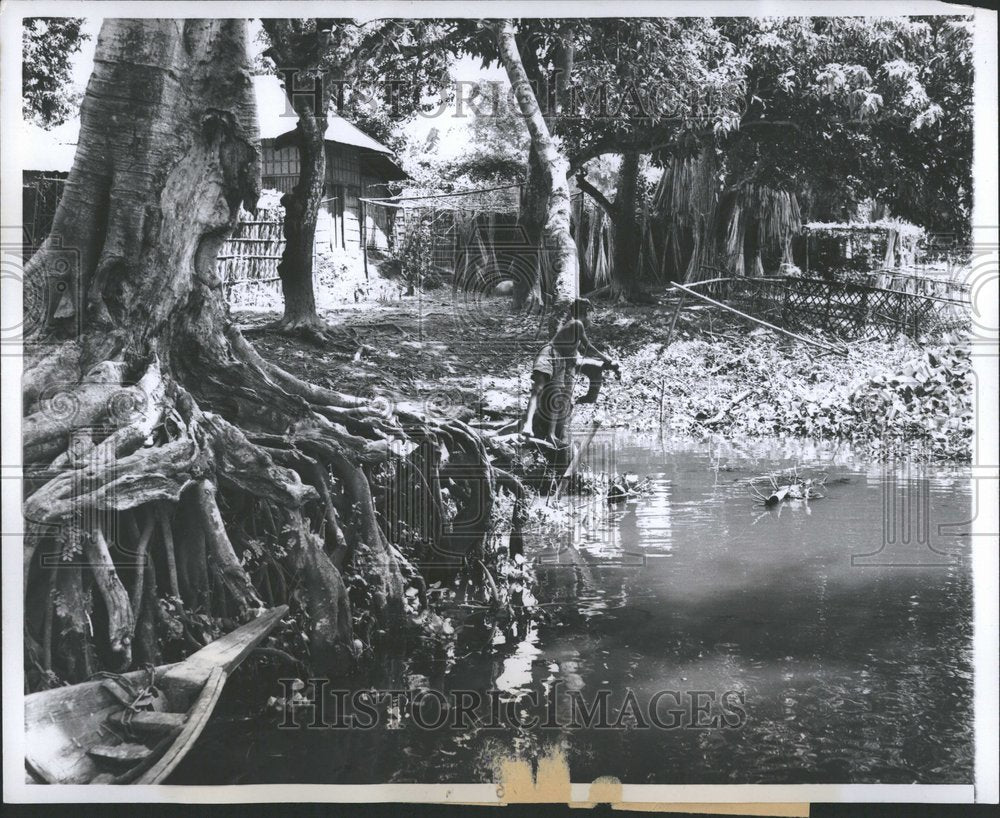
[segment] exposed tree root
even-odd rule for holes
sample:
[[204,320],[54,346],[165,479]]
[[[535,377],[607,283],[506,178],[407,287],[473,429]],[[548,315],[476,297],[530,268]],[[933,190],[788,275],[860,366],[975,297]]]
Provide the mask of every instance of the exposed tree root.
[[197,483],[194,489],[196,504],[205,533],[210,563],[215,576],[228,592],[239,611],[243,612],[253,605],[259,606],[260,600],[236,554],[225,528],[215,497],[215,487],[205,479]]
[[90,606],[83,584],[83,571],[79,562],[62,564],[55,572],[57,576],[57,592],[60,600],[55,607],[56,615],[56,641],[61,654],[56,663],[65,669],[66,679],[86,679],[98,670],[92,642],[91,624],[89,610]]
[[[163,594],[176,598],[190,611],[239,619],[266,603],[296,602],[309,634],[311,662],[342,667],[356,654],[352,612],[342,572],[362,577],[370,593],[370,614],[379,622],[402,621],[404,590],[410,584],[424,587],[418,572],[392,543],[390,521],[378,517],[367,471],[394,460],[431,505],[431,514],[420,516],[434,545],[423,557],[439,569],[443,561],[458,569],[470,553],[480,554],[497,485],[486,441],[463,423],[449,419],[389,415],[352,397],[304,382],[262,360],[240,337],[229,334],[236,342],[207,390],[203,381],[195,384],[196,397],[163,372],[154,356],[135,385],[126,385],[127,366],[96,368],[117,377],[94,381],[94,367],[68,395],[79,393],[87,445],[56,455],[48,468],[55,473],[27,496],[24,513],[38,524],[38,535],[26,538],[26,579],[40,581],[30,570],[38,553],[48,553],[57,542],[47,531],[77,519],[84,512],[122,514],[122,548],[136,567],[119,567],[100,526],[82,540],[87,569],[102,609],[96,620],[81,615],[84,598],[83,567],[77,567],[59,581],[68,609],[44,622],[40,641],[44,664],[55,648],[54,668],[60,677],[76,681],[95,671],[94,638],[100,640],[116,671],[160,656],[163,625],[157,598]],[[228,520],[219,491],[264,510],[271,521],[259,569],[247,570],[245,553],[252,538],[244,520]],[[220,409],[249,423],[249,434],[225,416],[201,408],[202,396],[220,394],[224,380],[239,384],[256,383],[256,393],[223,400]],[[44,462],[56,447],[36,444],[80,433],[71,422],[61,422],[57,434],[45,431],[44,397],[35,411],[38,434],[29,451]],[[444,484],[462,512],[445,527]],[[102,633],[90,633],[90,622],[100,621]],[[261,405],[261,411],[246,411],[250,399]],[[272,547],[282,547],[285,555],[274,561]],[[158,588],[156,564],[167,585]],[[487,588],[493,577],[476,575]]]
[[342,576],[323,549],[320,538],[309,529],[299,515],[294,514],[297,542],[292,550],[294,564],[300,586],[300,603],[308,618],[312,661],[317,666],[325,668],[343,667],[344,661],[353,655],[353,638],[351,609]]
[[212,610],[212,598],[207,561],[205,533],[197,518],[196,499],[190,490],[177,502],[172,524],[174,528],[173,540],[178,546],[176,556],[179,575],[180,599],[189,610],[208,612]]
[[170,522],[170,515],[163,503],[155,505],[154,514],[160,527],[165,561],[167,566],[170,595],[176,598],[180,598],[179,582],[177,568],[176,553],[173,538],[173,532]]
[[[490,444],[462,423],[401,408],[392,413],[363,399],[303,381],[261,358],[230,321],[215,266],[219,248],[237,220],[240,206],[253,210],[259,190],[259,157],[244,20],[175,20],[106,20],[81,117],[81,136],[73,171],[55,217],[52,234],[80,251],[75,267],[61,280],[69,302],[50,298],[43,338],[24,376],[25,552],[26,661],[38,684],[79,681],[102,667],[117,670],[192,649],[263,604],[293,603],[294,614],[308,630],[312,664],[347,662],[356,650],[347,584],[368,587],[366,622],[389,623],[403,614],[406,586],[423,588],[414,560],[443,553],[457,566],[481,557],[496,488]],[[401,548],[397,522],[377,513],[371,485],[380,472],[395,470],[402,495],[421,494],[404,521],[428,547],[423,554]],[[33,256],[25,275],[54,278],[56,245],[48,242]]]
[[130,595],[134,620],[138,621],[145,596],[145,588],[147,557],[147,549],[153,533],[155,520],[153,512],[146,512],[143,528],[137,539],[135,555],[136,567],[132,593]]
[[132,653],[131,647],[135,623],[129,598],[110,554],[108,546],[100,527],[96,527],[86,541],[84,551],[94,576],[95,582],[103,601],[108,620],[108,644],[118,663],[116,670],[126,669],[131,663]]
[[330,329],[324,320],[315,316],[292,318],[286,316],[267,327],[267,328],[284,336],[304,341],[319,346],[325,346],[333,340],[328,333]]
[[157,628],[159,615],[158,594],[155,569],[152,561],[147,561],[139,571],[145,582],[137,589],[139,596],[132,599],[135,606],[138,601],[138,610],[136,614],[136,630],[134,642],[134,657],[137,665],[151,664],[155,665],[160,664],[162,657],[157,638]]

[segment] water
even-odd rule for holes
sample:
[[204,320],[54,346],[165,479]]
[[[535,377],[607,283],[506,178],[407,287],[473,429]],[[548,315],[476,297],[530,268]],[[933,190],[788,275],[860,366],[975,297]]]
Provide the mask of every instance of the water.
[[[542,715],[547,701],[556,701],[559,726],[422,730],[405,717],[397,730],[279,730],[274,719],[216,720],[178,776],[176,783],[332,783],[492,781],[500,755],[534,756],[556,745],[567,753],[574,782],[613,774],[626,783],[962,783],[972,782],[972,585],[966,527],[971,505],[969,474],[966,469],[868,466],[853,462],[849,454],[798,443],[734,446],[653,441],[619,436],[595,441],[587,458],[594,471],[631,471],[652,477],[650,493],[615,507],[576,498],[575,524],[564,538],[538,538],[532,556],[538,561],[540,617],[504,625],[473,614],[460,621],[457,639],[446,648],[406,645],[405,658],[389,661],[369,683],[382,689],[431,687],[443,691],[496,689],[519,710]],[[824,499],[765,508],[749,494],[745,481],[756,474],[795,465],[828,474]],[[648,726],[617,729],[569,726],[571,696],[590,702],[606,690],[613,723],[630,689]],[[650,702],[659,702],[660,727],[649,724]],[[534,709],[525,697],[534,692],[542,703]]]

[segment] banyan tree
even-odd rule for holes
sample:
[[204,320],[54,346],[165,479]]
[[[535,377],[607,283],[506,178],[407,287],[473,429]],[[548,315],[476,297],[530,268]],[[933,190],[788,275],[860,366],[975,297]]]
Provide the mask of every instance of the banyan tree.
[[666,166],[653,196],[653,208],[665,229],[665,247],[676,275],[690,282],[723,274],[759,276],[764,274],[764,259],[769,256],[777,265],[792,264],[792,238],[801,231],[801,218],[795,193],[745,180],[725,187],[720,183],[721,167],[714,150],[706,149],[693,156],[673,158]]
[[[455,567],[480,548],[496,482],[484,440],[461,422],[420,416],[301,380],[261,357],[230,320],[215,259],[242,207],[252,211],[259,191],[259,155],[245,20],[109,19],[100,31],[93,73],[82,104],[79,146],[49,240],[30,261],[25,277],[44,283],[49,295],[45,317],[26,340],[24,395],[26,662],[34,686],[86,678],[98,669],[120,670],[190,652],[220,629],[265,605],[291,601],[309,638],[311,660],[320,664],[358,653],[376,628],[402,614],[406,586],[421,588],[420,574],[383,529],[371,494],[374,473],[395,468],[401,481],[397,489],[430,508],[427,541]],[[441,488],[450,481],[464,526],[449,525]],[[352,609],[345,578],[364,588],[365,616]]]

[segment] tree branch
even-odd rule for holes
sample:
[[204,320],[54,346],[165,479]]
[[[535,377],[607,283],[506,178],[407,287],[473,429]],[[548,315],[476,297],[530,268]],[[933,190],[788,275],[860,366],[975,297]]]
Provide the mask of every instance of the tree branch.
[[581,173],[576,178],[577,186],[583,191],[590,195],[607,213],[613,222],[618,218],[619,213],[617,205],[609,200],[603,193],[587,180],[585,176]]

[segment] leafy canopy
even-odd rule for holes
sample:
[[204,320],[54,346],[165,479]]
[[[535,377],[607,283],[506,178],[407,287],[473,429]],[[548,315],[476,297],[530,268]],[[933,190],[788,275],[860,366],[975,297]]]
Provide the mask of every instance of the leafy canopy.
[[46,129],[60,125],[76,114],[83,95],[73,92],[70,80],[71,58],[90,37],[81,30],[84,22],[82,18],[38,18],[23,19],[22,48],[22,101],[24,119]]
[[752,183],[801,193],[813,218],[838,218],[859,201],[872,198],[888,206],[893,214],[937,230],[966,230],[971,208],[972,69],[969,22],[957,17],[904,17],[882,18],[832,17],[828,18],[730,18],[722,21],[723,31],[747,64],[746,93],[740,125],[718,141],[725,156],[727,186]]
[[400,147],[393,126],[431,104],[426,99],[448,87],[450,54],[435,45],[441,33],[440,23],[430,20],[405,20],[383,19],[361,22],[348,19],[264,19],[264,33],[269,45],[258,68],[263,73],[278,73],[287,68],[297,69],[300,87],[313,78],[325,83],[326,103],[375,138],[395,148]]

